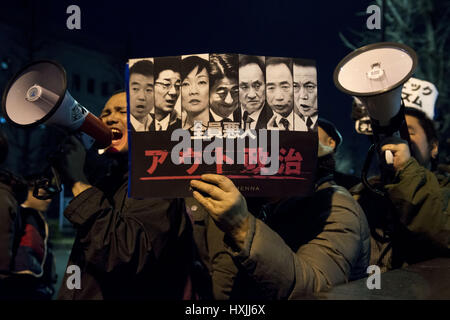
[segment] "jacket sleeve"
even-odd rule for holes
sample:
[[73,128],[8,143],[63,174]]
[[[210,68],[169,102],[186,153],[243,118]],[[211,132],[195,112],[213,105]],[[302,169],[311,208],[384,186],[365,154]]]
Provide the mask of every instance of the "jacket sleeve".
[[[351,200],[344,202],[335,200],[344,196],[335,192],[329,209],[322,214],[330,214],[321,232],[314,238],[294,251],[289,247],[277,233],[268,227],[265,223],[251,215],[250,228],[245,243],[244,249],[235,253],[235,257],[262,290],[271,299],[295,299],[308,292],[318,292],[349,280],[351,269],[355,266],[364,249],[368,264],[369,254],[368,243],[369,239],[367,223],[364,224],[362,214]],[[344,197],[349,199],[349,195]]]
[[450,196],[450,186],[441,186],[434,174],[419,164],[414,158],[410,158],[403,169],[398,172],[396,176],[393,184],[385,185],[390,198],[397,210],[396,212],[401,223],[410,231],[417,235],[422,235],[443,247],[450,248],[450,225],[448,200]]
[[3,189],[0,189],[0,277],[7,275],[11,271],[11,267],[13,256],[13,250],[14,240],[16,235],[19,216],[18,215],[18,206],[16,201],[10,193]]
[[[119,268],[133,268],[132,272],[138,273],[142,270],[149,259],[158,259],[169,237],[169,232],[175,232],[175,237],[181,228],[183,215],[180,211],[182,207],[178,200],[146,199],[125,201],[119,205],[119,202],[115,205],[109,201],[99,189],[91,187],[73,199],[65,211],[65,216],[77,229],[77,239],[72,250],[81,250],[81,254],[72,255],[85,259],[84,263],[106,272],[111,272]],[[126,189],[122,195],[126,198]]]

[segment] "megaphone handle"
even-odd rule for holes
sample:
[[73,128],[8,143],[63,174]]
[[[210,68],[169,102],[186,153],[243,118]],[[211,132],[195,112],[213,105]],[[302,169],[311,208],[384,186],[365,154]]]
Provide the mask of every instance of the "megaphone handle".
[[391,165],[393,165],[394,162],[393,155],[392,151],[388,150],[387,149],[384,153],[385,157],[385,160],[386,164]]
[[[34,181],[33,196],[40,200],[46,200],[52,198],[56,194],[62,191],[60,175],[51,164],[44,172],[48,172],[50,168],[52,173],[53,177],[50,178],[46,177],[42,179],[38,179]],[[39,194],[39,189],[44,189],[46,193],[44,194]],[[54,180],[54,185],[50,185],[52,180]],[[50,188],[54,186],[56,188]]]
[[375,187],[370,184],[367,178],[368,173],[372,160],[373,157],[377,148],[377,144],[372,144],[369,149],[366,158],[364,162],[363,168],[361,172],[361,179],[364,186],[372,192],[383,197],[385,196],[385,192],[379,190]]
[[401,99],[401,107],[400,112],[402,116],[401,123],[399,128],[400,136],[403,140],[408,141],[409,146],[411,142],[408,128],[406,121],[405,114],[405,107],[403,99]]

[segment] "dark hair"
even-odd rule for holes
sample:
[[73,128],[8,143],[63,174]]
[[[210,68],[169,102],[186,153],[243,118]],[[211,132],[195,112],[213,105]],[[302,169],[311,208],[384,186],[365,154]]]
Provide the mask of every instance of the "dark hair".
[[238,66],[239,62],[237,54],[210,54],[210,87],[213,87],[216,82],[221,79],[226,78],[234,79],[238,80]]
[[209,65],[208,61],[197,56],[189,56],[181,61],[181,80],[184,80],[190,72],[191,72],[197,67],[198,67],[197,74],[201,72],[205,68],[208,74],[209,72]]
[[306,67],[316,67],[315,61],[314,60],[304,59],[293,59],[294,66],[295,65]]
[[269,57],[267,58],[266,59],[266,68],[271,65],[285,64],[288,68],[291,74],[292,74],[292,59],[288,58],[278,57]]
[[152,62],[148,60],[139,60],[139,61],[133,64],[130,69],[129,73],[130,77],[133,73],[140,74],[141,74],[148,77],[153,77],[154,66]]
[[6,160],[8,153],[9,149],[8,145],[8,141],[6,136],[0,129],[0,164],[4,162]]
[[263,60],[264,58],[261,59],[260,57],[256,56],[244,55],[240,55],[239,58],[239,68],[241,68],[247,65],[252,64],[257,64],[261,70],[263,74],[264,80],[265,78],[265,65]]
[[422,111],[415,108],[407,107],[405,107],[405,115],[413,116],[414,117],[418,119],[420,125],[423,129],[425,133],[427,138],[427,142],[428,142],[430,146],[430,148],[432,143],[438,142],[438,137],[434,122]]
[[159,76],[162,71],[167,70],[171,70],[175,72],[180,72],[180,57],[178,56],[172,56],[170,57],[160,57],[154,58],[154,79],[156,80]]

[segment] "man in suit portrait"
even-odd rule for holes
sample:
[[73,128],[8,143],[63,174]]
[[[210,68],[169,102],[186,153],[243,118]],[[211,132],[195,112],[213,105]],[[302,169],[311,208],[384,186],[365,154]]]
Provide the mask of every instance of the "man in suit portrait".
[[238,109],[239,97],[238,74],[238,56],[234,54],[210,54],[210,122],[241,122],[240,113]]
[[153,111],[154,103],[154,90],[153,63],[148,60],[139,60],[131,66],[129,73],[129,88],[130,110],[130,121],[132,125],[132,129],[136,131],[149,131],[150,126],[153,121],[153,119],[149,113]]
[[317,131],[318,110],[317,99],[317,71],[314,62],[309,60],[294,60],[294,64],[293,68],[294,74],[294,98],[295,106],[294,111],[301,119],[305,127],[305,131]]
[[266,97],[265,74],[264,58],[255,56],[244,55],[240,55],[239,66],[239,95],[241,118],[241,126],[244,130],[251,129],[267,129],[267,123],[273,115],[272,109],[265,103]]
[[293,94],[292,60],[288,58],[270,57],[266,59],[266,86],[267,102],[274,114],[268,122],[267,128],[271,130],[298,131],[306,131],[302,126],[301,120],[298,115],[294,113]]
[[152,131],[171,131],[178,128],[181,128],[181,117],[178,113],[175,108],[180,92],[181,83],[180,68],[180,57],[160,57],[154,59],[155,91],[155,97],[154,120],[150,129]]

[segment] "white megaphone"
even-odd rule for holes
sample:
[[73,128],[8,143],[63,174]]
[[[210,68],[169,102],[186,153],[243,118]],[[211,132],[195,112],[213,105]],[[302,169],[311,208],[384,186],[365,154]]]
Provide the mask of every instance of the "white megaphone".
[[[365,46],[355,50],[341,60],[334,71],[334,82],[338,89],[350,95],[358,98],[366,108],[369,115],[373,133],[374,143],[370,148],[363,166],[361,177],[364,185],[377,194],[384,196],[385,192],[374,187],[368,182],[367,177],[372,158],[375,152],[381,155],[381,143],[387,138],[400,137],[410,143],[409,135],[404,114],[404,105],[401,97],[403,84],[412,76],[417,65],[417,56],[413,49],[405,45],[391,42],[382,42]],[[391,181],[395,173],[392,166],[393,162],[393,153],[388,149],[381,158],[380,166],[383,185]]]
[[338,89],[350,95],[358,98],[366,108],[370,116],[375,139],[378,142],[387,136],[400,136],[406,140],[410,140],[405,123],[401,97],[403,84],[412,76],[417,65],[417,56],[414,50],[405,45],[392,42],[382,42],[365,46],[355,50],[341,60],[334,71],[334,82]]
[[6,120],[13,125],[20,127],[33,127],[42,124],[51,125],[63,128],[70,132],[80,132],[82,141],[86,148],[91,147],[94,142],[97,148],[107,148],[111,143],[113,135],[111,131],[104,123],[76,101],[67,90],[67,82],[65,69],[58,63],[48,60],[40,60],[26,66],[13,77],[3,94],[2,105],[3,114]]

